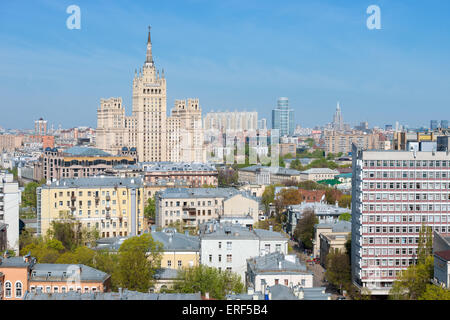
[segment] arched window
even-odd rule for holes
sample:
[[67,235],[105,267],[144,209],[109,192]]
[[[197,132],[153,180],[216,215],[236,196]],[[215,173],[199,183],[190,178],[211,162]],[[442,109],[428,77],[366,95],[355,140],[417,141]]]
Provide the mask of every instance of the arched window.
[[5,282],[5,298],[11,298],[12,292],[12,290],[11,286],[12,286],[10,281],[6,281],[8,282]]
[[21,298],[22,296],[22,283],[20,281],[16,281],[15,286],[15,297],[17,298]]

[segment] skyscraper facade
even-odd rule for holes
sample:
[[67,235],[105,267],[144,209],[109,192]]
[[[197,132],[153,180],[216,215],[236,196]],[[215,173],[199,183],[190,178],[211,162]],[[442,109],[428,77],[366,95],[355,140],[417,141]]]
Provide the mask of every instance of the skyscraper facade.
[[147,42],[146,59],[142,68],[135,72],[135,76],[133,80],[132,99],[132,115],[126,117],[121,98],[101,99],[100,107],[97,111],[97,147],[107,152],[116,153],[120,151],[122,147],[136,148],[139,162],[182,161],[193,161],[200,162],[205,161],[205,152],[203,148],[201,110],[198,99],[188,99],[188,104],[183,100],[176,100],[171,117],[167,117],[167,104],[166,81],[163,68],[161,73],[156,68],[152,54],[152,46],[150,28],[149,29]]
[[294,131],[294,110],[289,108],[289,103],[288,98],[284,97],[280,97],[277,102],[277,108],[272,111],[272,129],[278,129],[280,136],[288,135],[292,135]]
[[433,130],[438,129],[439,125],[439,124],[438,120],[431,120],[430,123],[430,129]]
[[337,131],[341,131],[344,130],[344,124],[341,110],[339,102],[337,104],[336,111],[333,118],[332,126],[333,130]]
[[372,295],[387,295],[397,277],[410,265],[416,263],[419,235],[422,226],[430,226],[433,230],[448,236],[450,231],[450,156],[445,152],[376,151],[370,150],[362,150],[353,145],[352,204],[352,235],[351,264],[353,282],[360,287],[369,289]]

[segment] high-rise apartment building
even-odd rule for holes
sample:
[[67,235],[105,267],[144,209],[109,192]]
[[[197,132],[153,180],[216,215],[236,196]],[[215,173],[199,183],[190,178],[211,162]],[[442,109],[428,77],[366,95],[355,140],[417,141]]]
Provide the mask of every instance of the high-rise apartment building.
[[[107,152],[116,153],[124,147],[131,148],[135,147],[137,151],[138,161],[143,162],[174,161],[204,161],[207,155],[203,149],[201,110],[198,99],[188,99],[187,105],[184,100],[176,100],[171,117],[167,117],[167,102],[166,81],[163,69],[161,74],[153,62],[151,35],[149,30],[147,42],[146,60],[142,68],[135,75],[133,80],[132,101],[132,115],[126,117],[121,98],[102,99],[100,107],[97,111],[98,124],[97,139],[97,147]],[[201,141],[199,146],[197,141]]]
[[430,129],[433,130],[437,129],[439,128],[439,124],[438,120],[431,120],[430,123]]
[[337,131],[341,131],[344,130],[344,124],[341,110],[339,102],[337,104],[336,111],[333,118],[332,126],[333,130]]
[[19,252],[19,214],[20,192],[18,186],[18,182],[14,182],[13,175],[4,171],[0,171],[0,225],[5,224],[7,225],[7,249],[14,250],[17,255]]
[[42,118],[39,118],[41,119],[35,121],[35,134],[38,135],[46,135],[47,133],[47,121]]
[[288,98],[284,97],[280,97],[277,102],[277,108],[272,111],[272,129],[278,129],[280,137],[286,135],[292,135],[294,131],[294,110],[289,108],[289,103]]
[[325,131],[323,136],[325,143],[325,151],[327,154],[330,153],[336,154],[340,152],[344,154],[348,154],[352,148],[352,144],[355,143],[359,147],[365,149],[379,149],[379,138],[378,134],[373,133],[369,134],[361,131],[343,132],[336,131],[332,131]]
[[372,295],[387,295],[397,276],[410,265],[416,263],[419,234],[423,225],[431,226],[433,230],[448,235],[450,231],[450,156],[445,152],[384,151],[362,150],[353,145],[352,210],[352,248],[351,264],[353,282],[360,287],[369,289]]

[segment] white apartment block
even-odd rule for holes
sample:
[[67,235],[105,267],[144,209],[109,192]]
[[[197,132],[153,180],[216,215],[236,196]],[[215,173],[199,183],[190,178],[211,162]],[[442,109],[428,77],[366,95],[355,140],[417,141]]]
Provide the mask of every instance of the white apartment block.
[[21,194],[18,187],[18,183],[14,182],[13,175],[4,171],[0,171],[0,224],[7,224],[7,248],[15,251],[17,256],[19,253],[19,207]]
[[264,255],[275,252],[279,252],[283,254],[287,254],[288,248],[288,238],[280,233],[269,230],[257,229],[250,230],[241,226],[230,224],[224,224],[210,223],[205,225],[205,229],[200,232],[201,244],[200,264],[217,268],[224,271],[227,270],[234,272],[241,276],[241,280],[244,282],[246,278],[247,266],[247,259]]
[[364,151],[353,145],[352,212],[352,281],[361,288],[368,288],[372,294],[384,295],[388,294],[393,282],[400,272],[416,261],[419,233],[422,225],[431,226],[433,230],[448,235],[450,230],[450,155],[445,152],[379,151]]
[[203,126],[205,130],[218,130],[222,132],[226,132],[226,130],[238,131],[251,130],[257,131],[258,127],[258,112],[241,112],[235,111],[233,112],[208,112],[205,116],[203,120]]

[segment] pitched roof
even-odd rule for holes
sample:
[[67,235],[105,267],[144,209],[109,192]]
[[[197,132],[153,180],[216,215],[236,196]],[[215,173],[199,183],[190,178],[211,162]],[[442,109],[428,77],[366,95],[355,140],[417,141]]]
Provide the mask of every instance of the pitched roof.
[[447,251],[443,251],[435,252],[434,254],[438,256],[446,261],[450,261],[450,250],[445,250]]
[[74,178],[66,179],[61,179],[53,182],[49,185],[44,184],[41,188],[58,188],[62,189],[69,188],[86,188],[109,187],[116,187],[138,188],[142,186],[142,179],[138,177],[132,177],[124,178],[109,176],[102,176],[100,177]]
[[74,156],[112,156],[112,155],[102,150],[96,148],[77,146],[75,146],[68,149],[64,150],[64,153]]

